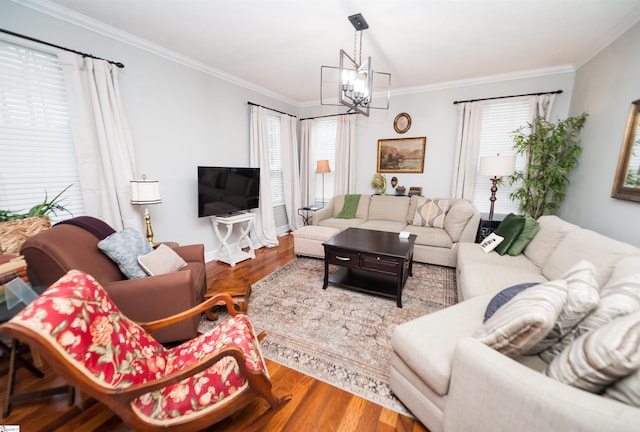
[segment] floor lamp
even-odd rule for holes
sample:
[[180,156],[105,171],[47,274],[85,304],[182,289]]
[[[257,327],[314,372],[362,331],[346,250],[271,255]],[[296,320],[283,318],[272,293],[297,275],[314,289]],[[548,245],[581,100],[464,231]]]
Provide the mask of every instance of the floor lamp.
[[331,172],[329,162],[329,160],[318,160],[317,163],[316,173],[321,173],[322,175],[322,203],[324,206],[325,202],[324,179],[324,175],[327,173]]
[[[157,181],[147,180],[145,175],[143,175],[141,180],[134,180],[130,181],[131,189],[131,196],[130,203],[134,205],[145,205],[158,204],[162,202],[159,190],[159,182]],[[156,247],[153,239],[153,230],[151,224],[151,218],[147,207],[145,210],[146,237],[152,247]]]
[[496,200],[497,184],[502,177],[512,175],[515,169],[515,156],[501,156],[498,154],[495,156],[489,156],[481,157],[480,160],[479,175],[491,177],[492,184],[491,189],[489,220],[492,221],[494,212],[494,204]]

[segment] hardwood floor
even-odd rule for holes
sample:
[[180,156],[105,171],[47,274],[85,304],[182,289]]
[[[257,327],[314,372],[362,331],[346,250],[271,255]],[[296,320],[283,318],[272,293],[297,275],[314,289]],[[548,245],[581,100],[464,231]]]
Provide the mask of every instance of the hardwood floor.
[[[287,431],[385,431],[427,432],[426,428],[416,420],[402,415],[274,362],[266,361],[274,386],[274,392],[278,395],[291,394],[292,398],[280,411],[273,415],[260,431],[264,432]],[[0,424],[21,425],[21,432],[44,431],[131,431],[109,409],[96,400],[76,391],[76,403],[68,408],[65,394],[14,405],[10,417],[0,420]],[[245,277],[254,283],[294,259],[292,235],[280,237],[280,245],[275,248],[263,248],[256,251],[257,259],[245,261],[233,267],[216,262],[207,263],[207,279]],[[257,401],[238,413],[211,428],[212,431],[241,431],[266,409],[267,404],[263,401]],[[43,368],[46,377],[39,379],[35,378],[24,368],[18,368],[16,392],[45,388],[63,384],[62,380],[53,374],[46,364]],[[4,399],[7,363],[4,357],[0,365],[0,399]]]

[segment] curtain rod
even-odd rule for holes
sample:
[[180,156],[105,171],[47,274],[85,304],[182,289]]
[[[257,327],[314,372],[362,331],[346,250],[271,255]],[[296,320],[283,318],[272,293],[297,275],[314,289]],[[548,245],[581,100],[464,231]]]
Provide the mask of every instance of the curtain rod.
[[77,54],[82,56],[105,61],[118,67],[119,68],[123,68],[125,67],[123,63],[109,60],[98,57],[91,54],[85,53],[75,50],[44,41],[28,36],[17,33],[4,29],[0,28],[0,32],[14,36],[34,42],[60,49]]
[[316,119],[336,116],[351,115],[355,115],[359,113],[355,112],[346,112],[348,113],[332,114],[319,116],[306,118],[300,119],[301,121],[304,120]]
[[549,94],[559,94],[563,93],[563,90],[557,90],[555,91],[535,93],[523,94],[507,96],[503,96],[483,98],[477,99],[458,101],[454,101],[453,104],[458,104],[463,103],[490,100],[508,98],[527,96],[535,96]]
[[256,106],[259,107],[267,109],[281,114],[287,115],[292,117],[297,118],[297,116],[271,108],[248,101],[248,105]]

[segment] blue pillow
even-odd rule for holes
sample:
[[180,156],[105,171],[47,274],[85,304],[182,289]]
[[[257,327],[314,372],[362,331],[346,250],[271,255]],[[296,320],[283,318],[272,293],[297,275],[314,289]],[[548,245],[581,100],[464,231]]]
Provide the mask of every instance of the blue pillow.
[[528,288],[532,286],[540,284],[536,282],[531,282],[529,283],[523,283],[512,286],[504,289],[494,296],[489,303],[485,312],[484,319],[485,323],[498,309],[509,301],[518,294]]
[[153,249],[147,240],[143,237],[141,233],[132,228],[128,228],[110,235],[98,243],[98,248],[104,252],[108,257],[114,261],[125,276],[130,279],[145,277],[147,274],[138,262],[138,256],[150,253]]

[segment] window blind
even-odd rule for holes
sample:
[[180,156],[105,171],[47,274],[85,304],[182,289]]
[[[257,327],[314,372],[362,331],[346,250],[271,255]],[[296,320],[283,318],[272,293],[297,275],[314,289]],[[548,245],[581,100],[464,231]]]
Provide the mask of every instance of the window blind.
[[[494,156],[498,153],[502,155],[515,155],[513,133],[522,126],[526,126],[529,119],[529,104],[527,99],[517,99],[508,101],[500,101],[485,103],[483,111],[479,152],[479,156]],[[505,182],[498,186],[494,208],[494,214],[507,214],[511,212],[518,213],[518,203],[511,200],[508,196],[518,185],[511,186]],[[477,176],[473,202],[480,212],[488,213],[490,208],[491,184],[491,178],[478,175]],[[516,160],[516,170],[523,170],[526,165],[525,157],[517,155]]]
[[284,183],[281,151],[280,130],[280,116],[269,114],[267,116],[267,127],[269,159],[269,171],[271,186],[272,202],[273,206],[285,205],[284,194]]
[[[85,214],[70,127],[70,116],[65,93],[62,68],[57,56],[0,40],[0,150],[0,209],[23,213],[28,212],[31,207],[44,201],[46,197],[49,201],[71,184],[71,186],[62,196],[60,203],[75,216]],[[53,222],[71,217],[67,212],[58,212],[49,216]]]

